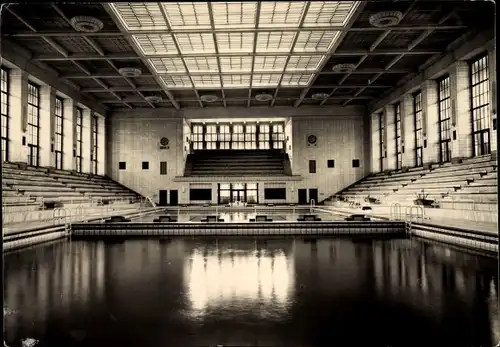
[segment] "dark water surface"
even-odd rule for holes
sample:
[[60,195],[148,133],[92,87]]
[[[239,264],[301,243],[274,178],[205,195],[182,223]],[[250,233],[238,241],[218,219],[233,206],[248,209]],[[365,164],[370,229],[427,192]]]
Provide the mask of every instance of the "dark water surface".
[[363,241],[336,239],[301,240],[288,239],[262,240],[229,238],[216,240],[179,238],[171,240],[134,240],[117,243],[91,242],[62,242],[5,256],[5,335],[8,346],[18,346],[22,338],[31,337],[40,341],[37,346],[151,347],[212,346],[356,346],[493,346],[498,342],[499,332],[496,279],[497,275],[496,260],[474,256],[413,240]]

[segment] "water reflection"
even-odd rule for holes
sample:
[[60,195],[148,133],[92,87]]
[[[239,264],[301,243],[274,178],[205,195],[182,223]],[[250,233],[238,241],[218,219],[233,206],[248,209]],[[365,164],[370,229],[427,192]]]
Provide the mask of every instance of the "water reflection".
[[483,258],[412,240],[370,241],[331,239],[294,240],[290,239],[262,240],[225,238],[216,240],[200,239],[140,240],[114,243],[94,242],[65,242],[5,256],[5,331],[8,344],[17,346],[23,338],[31,337],[40,340],[40,345],[91,346],[223,345],[312,346],[330,346],[348,339],[353,344],[363,343],[391,345],[494,345],[500,338],[496,260]]
[[261,248],[256,245],[255,250],[227,249],[217,247],[215,250],[194,249],[184,264],[184,280],[192,310],[194,314],[202,315],[222,307],[236,312],[241,311],[253,311],[258,315],[266,314],[266,310],[259,310],[259,306],[264,305],[272,306],[276,315],[285,315],[294,284],[294,265],[293,258],[287,258],[283,250],[271,251]]

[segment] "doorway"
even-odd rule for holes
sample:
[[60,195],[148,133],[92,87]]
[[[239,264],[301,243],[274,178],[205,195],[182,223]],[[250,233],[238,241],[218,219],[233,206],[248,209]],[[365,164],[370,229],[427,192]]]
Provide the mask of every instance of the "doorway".
[[170,190],[170,205],[173,206],[177,206],[178,204],[178,191],[176,190]]
[[313,200],[316,205],[318,202],[318,189],[309,189],[309,199],[308,203],[312,202],[310,201]]
[[306,205],[307,203],[307,190],[305,189],[298,189],[298,204],[301,205]]
[[231,193],[231,202],[239,202],[243,203],[246,202],[245,194],[245,190],[232,190]]
[[159,201],[158,205],[161,206],[167,206],[167,197],[168,191],[166,190],[159,190]]

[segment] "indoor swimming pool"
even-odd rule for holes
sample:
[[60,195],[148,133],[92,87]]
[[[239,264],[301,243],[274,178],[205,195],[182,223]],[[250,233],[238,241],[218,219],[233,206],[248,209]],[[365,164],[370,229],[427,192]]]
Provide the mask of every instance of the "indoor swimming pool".
[[347,345],[434,346],[492,346],[498,341],[500,329],[497,302],[497,260],[472,255],[411,239],[383,240],[316,238],[193,238],[178,237],[169,239],[102,241],[60,241],[47,245],[5,255],[5,335],[8,346],[18,346],[20,340],[29,337],[39,341],[38,346],[216,346],[320,346]]

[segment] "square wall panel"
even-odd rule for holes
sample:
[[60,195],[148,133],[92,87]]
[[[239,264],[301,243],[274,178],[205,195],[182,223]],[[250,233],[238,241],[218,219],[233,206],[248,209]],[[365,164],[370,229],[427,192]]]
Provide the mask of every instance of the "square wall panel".
[[281,84],[284,86],[304,86],[308,85],[309,82],[313,76],[312,74],[284,74],[282,80]]
[[190,77],[193,81],[195,87],[198,88],[212,88],[216,87],[220,88],[221,87],[221,83],[219,75],[194,75]]
[[177,49],[171,35],[169,34],[141,34],[139,35],[132,35],[132,38],[135,43],[140,49],[144,55],[165,54],[178,54]]
[[218,49],[220,53],[237,52],[252,52],[255,33],[231,32],[225,32],[216,34]]
[[259,32],[257,36],[257,43],[256,52],[266,52],[270,51],[275,52],[281,52],[279,51],[289,52],[291,49],[292,42],[296,34],[295,32]]
[[171,88],[175,88],[192,87],[192,84],[190,79],[189,76],[163,76],[159,78],[164,82],[167,87]]
[[206,29],[211,27],[208,6],[207,2],[165,2],[161,4],[166,14],[169,24],[172,29],[183,28]]
[[246,56],[221,56],[219,58],[222,72],[246,72],[250,73],[252,64],[252,57]]
[[181,58],[151,58],[150,61],[157,73],[180,72],[185,72],[185,68]]
[[358,6],[357,2],[351,1],[311,1],[307,14],[304,20],[304,27],[341,26],[345,26],[351,17],[353,12]]
[[254,74],[253,78],[253,82],[252,85],[256,87],[277,86],[281,77],[281,74]]
[[179,45],[179,49],[181,50],[181,53],[215,53],[215,44],[211,33],[179,33],[174,35]]
[[287,56],[255,56],[254,63],[254,71],[262,71],[279,72],[281,73],[284,69],[287,60]]
[[167,25],[158,3],[150,2],[138,2],[136,3],[114,3],[110,4],[111,7],[117,15],[119,19],[127,30],[149,30],[160,29],[167,30]]
[[249,1],[239,2],[212,2],[212,8],[214,16],[214,24],[215,28],[250,28],[255,27],[255,18],[257,3]]
[[259,22],[259,28],[278,27],[298,27],[305,8],[305,2],[291,1],[276,1],[274,2],[266,1],[261,3]]
[[296,44],[294,48],[294,52],[328,52],[340,35],[340,31],[301,31],[297,40]]
[[217,57],[185,57],[184,60],[189,71],[190,72],[219,72],[218,66]]
[[235,74],[231,75],[222,75],[224,87],[248,87],[250,86],[250,82],[251,76],[250,74],[246,75],[247,74],[243,75],[244,74],[238,75]]
[[300,56],[291,56],[286,68],[287,71],[302,70],[316,70],[322,62],[325,57],[324,55],[302,55]]

